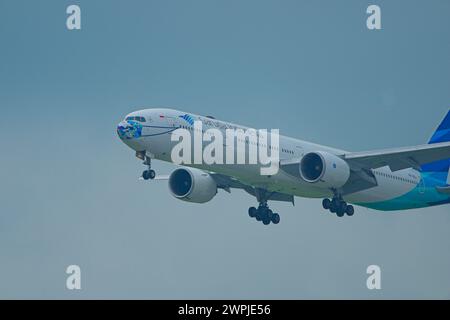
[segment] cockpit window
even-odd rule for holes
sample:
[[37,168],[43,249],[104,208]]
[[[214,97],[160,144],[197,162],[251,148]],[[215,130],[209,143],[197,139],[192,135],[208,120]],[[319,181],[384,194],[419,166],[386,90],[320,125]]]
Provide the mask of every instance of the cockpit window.
[[136,116],[131,116],[126,118],[127,122],[129,120],[141,122],[146,122],[146,119],[144,117]]

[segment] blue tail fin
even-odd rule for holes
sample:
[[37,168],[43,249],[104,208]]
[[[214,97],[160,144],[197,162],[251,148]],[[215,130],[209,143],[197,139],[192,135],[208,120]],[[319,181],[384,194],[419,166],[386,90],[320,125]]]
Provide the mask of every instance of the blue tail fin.
[[437,143],[442,142],[446,142],[450,141],[450,110],[434,134],[429,142],[429,144]]
[[[450,109],[446,116],[433,135],[429,142],[431,144],[450,141]],[[447,160],[443,160],[427,164],[421,167],[424,172],[433,172],[446,173],[449,171],[450,163],[450,159],[445,159]],[[447,175],[444,176],[447,178]]]

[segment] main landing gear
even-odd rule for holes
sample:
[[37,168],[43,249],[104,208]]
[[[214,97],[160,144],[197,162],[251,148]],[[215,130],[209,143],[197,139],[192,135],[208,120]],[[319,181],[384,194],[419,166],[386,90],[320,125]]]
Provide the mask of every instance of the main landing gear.
[[258,208],[252,207],[249,208],[248,213],[251,218],[255,218],[257,221],[261,221],[265,225],[269,225],[270,223],[277,224],[280,222],[280,216],[278,213],[274,213],[268,206],[267,202],[272,195],[272,193],[262,188],[255,188],[253,193],[256,197],[259,204]]
[[248,213],[251,218],[256,218],[257,221],[262,221],[264,225],[268,225],[272,222],[274,224],[278,224],[280,221],[280,217],[278,213],[274,213],[267,205],[267,201],[264,201],[259,204],[258,208],[252,207],[249,208]]
[[145,156],[145,160],[144,160],[143,164],[147,166],[147,170],[143,171],[142,176],[143,179],[145,180],[154,179],[156,175],[155,171],[151,169],[151,158],[147,156]]
[[335,195],[331,200],[329,199],[324,199],[322,202],[323,208],[330,211],[330,212],[335,213],[338,217],[342,217],[346,214],[351,217],[354,213],[354,208],[352,205],[348,205],[342,198],[341,196]]

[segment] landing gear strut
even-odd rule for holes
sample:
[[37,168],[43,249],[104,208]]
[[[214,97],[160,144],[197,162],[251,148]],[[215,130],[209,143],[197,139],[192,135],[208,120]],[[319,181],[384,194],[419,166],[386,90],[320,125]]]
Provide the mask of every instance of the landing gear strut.
[[252,207],[249,208],[248,212],[250,217],[252,218],[256,218],[257,221],[262,221],[264,225],[268,225],[272,222],[274,224],[278,224],[280,221],[280,217],[278,213],[274,213],[267,205],[267,202],[263,202],[259,204],[258,208]]
[[322,205],[324,209],[328,210],[333,213],[335,213],[338,217],[342,217],[346,214],[351,217],[354,213],[354,208],[352,205],[348,205],[342,198],[339,194],[335,194],[333,198],[331,200],[329,199],[325,199],[322,201]]
[[144,170],[142,174],[142,178],[145,180],[154,179],[156,175],[155,171],[151,169],[151,158],[147,156],[145,156],[145,160],[144,160],[143,164],[147,166],[147,170]]

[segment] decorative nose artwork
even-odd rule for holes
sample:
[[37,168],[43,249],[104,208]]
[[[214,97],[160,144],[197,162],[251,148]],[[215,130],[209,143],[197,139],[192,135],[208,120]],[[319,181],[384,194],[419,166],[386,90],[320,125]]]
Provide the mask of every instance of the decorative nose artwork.
[[119,124],[117,128],[117,132],[120,138],[123,139],[130,139],[137,138],[141,137],[142,133],[142,126],[143,125],[138,122],[130,120],[126,121],[124,121]]

